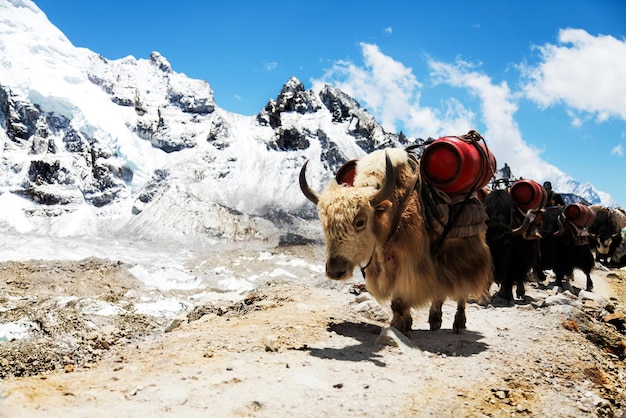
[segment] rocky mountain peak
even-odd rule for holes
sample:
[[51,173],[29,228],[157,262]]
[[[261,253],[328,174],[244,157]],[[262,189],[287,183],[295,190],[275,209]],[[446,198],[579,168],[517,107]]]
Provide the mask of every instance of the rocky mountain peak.
[[[210,84],[175,72],[165,57],[153,51],[147,59],[127,57],[111,61],[93,52],[73,46],[64,36],[43,36],[48,33],[60,34],[55,27],[31,23],[32,14],[15,14],[15,22],[0,19],[0,29],[10,42],[5,43],[0,91],[0,199],[17,209],[0,221],[0,228],[65,234],[118,231],[135,236],[179,238],[186,242],[190,236],[236,239],[269,239],[289,230],[289,236],[314,236],[320,232],[318,224],[312,229],[310,221],[315,219],[315,209],[300,192],[297,179],[304,160],[310,161],[307,177],[313,188],[321,190],[348,159],[359,158],[375,149],[406,146],[412,139],[386,131],[358,102],[341,90],[327,85],[319,93],[306,89],[298,77],[290,77],[277,94],[255,118],[236,114],[217,107]],[[8,48],[27,39],[29,48]],[[30,65],[33,61],[57,64],[44,67]],[[561,191],[574,189],[568,185],[561,185]]]
[[301,81],[295,77],[291,77],[283,86],[276,100],[276,109],[280,112],[296,112],[302,114],[309,113],[313,113],[320,109],[322,105],[317,95],[312,90],[306,91]]
[[161,71],[165,73],[170,73],[172,72],[172,68],[170,64],[166,58],[162,56],[159,52],[153,51],[150,55],[149,59],[151,64],[152,64],[156,67]]
[[297,78],[292,76],[283,86],[280,92],[275,100],[270,100],[265,107],[257,116],[259,123],[276,128],[282,126],[280,114],[284,112],[296,112],[300,114],[314,113],[324,107],[316,93],[311,90],[307,91],[301,81]]
[[368,153],[380,148],[392,146],[395,144],[406,144],[406,136],[392,133],[387,133],[371,114],[361,107],[359,103],[350,96],[339,89],[326,84],[321,90],[319,94],[320,99],[324,105],[332,115],[332,121],[336,123],[344,123],[348,125],[350,135],[354,136],[358,145]]
[[327,84],[322,89],[320,92],[320,97],[325,106],[327,107],[333,116],[333,121],[338,122],[350,120],[353,117],[363,116],[364,112],[363,112],[359,103],[351,97],[342,91]]
[[[184,75],[172,71],[169,62],[157,52],[153,52],[148,60],[131,57],[110,61],[100,56],[91,57],[88,73],[89,80],[100,87],[108,95],[113,103],[127,109],[127,120],[126,124],[132,127],[132,131],[141,138],[150,141],[152,145],[167,152],[171,152],[195,146],[197,142],[197,136],[204,130],[198,123],[206,121],[207,116],[213,112],[216,106],[212,89],[206,81],[189,79]],[[192,123],[198,131],[182,135],[171,135],[180,123]]]

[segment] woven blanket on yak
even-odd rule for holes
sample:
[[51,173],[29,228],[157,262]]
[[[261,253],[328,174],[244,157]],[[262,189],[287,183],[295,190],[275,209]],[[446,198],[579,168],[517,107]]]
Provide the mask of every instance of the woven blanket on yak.
[[[432,235],[439,238],[463,238],[475,235],[486,230],[486,222],[488,218],[485,210],[482,204],[473,196],[467,199],[465,193],[453,194],[448,194],[434,187],[425,186],[425,199],[431,199],[423,204]],[[444,237],[444,232],[447,227],[447,231]]]

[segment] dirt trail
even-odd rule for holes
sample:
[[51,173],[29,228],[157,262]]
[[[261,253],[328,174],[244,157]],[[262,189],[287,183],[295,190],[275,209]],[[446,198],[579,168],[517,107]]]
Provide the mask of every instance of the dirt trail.
[[[468,330],[458,336],[451,331],[455,304],[445,303],[443,330],[428,332],[427,310],[414,311],[414,330],[406,343],[395,346],[377,343],[378,336],[388,323],[388,312],[352,283],[316,286],[277,281],[267,283],[240,302],[224,302],[201,305],[177,321],[165,323],[141,317],[117,318],[77,335],[73,352],[63,353],[44,336],[21,351],[23,367],[46,362],[45,353],[58,365],[51,371],[41,368],[31,376],[15,377],[14,359],[0,362],[0,369],[8,373],[0,383],[0,417],[123,417],[300,416],[304,417],[369,416],[409,417],[420,416],[454,417],[555,416],[561,417],[622,416],[626,412],[623,317],[625,279],[622,272],[594,271],[595,293],[557,294],[550,284],[529,283],[527,300],[511,306],[468,304]],[[30,292],[39,291],[38,303],[45,303],[47,292],[76,292],[88,275],[97,274],[99,283],[107,283],[106,289],[93,289],[93,296],[114,299],[141,285],[126,278],[123,264],[96,259],[83,262],[59,262],[55,265],[64,281],[40,286],[30,283]],[[18,278],[27,266],[5,263],[0,268],[5,285],[0,290],[0,303],[17,303],[8,297],[26,283]],[[79,317],[50,311],[57,323],[86,321]],[[5,360],[17,349],[19,343],[3,343]],[[584,285],[584,277],[575,275],[574,290]],[[40,349],[49,343],[51,351]]]

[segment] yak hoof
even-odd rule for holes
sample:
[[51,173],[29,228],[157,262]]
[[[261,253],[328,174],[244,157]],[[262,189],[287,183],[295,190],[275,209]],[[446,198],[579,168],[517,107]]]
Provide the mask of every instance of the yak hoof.
[[466,330],[466,318],[464,314],[460,314],[458,312],[456,316],[455,314],[455,319],[453,325],[453,332],[456,334],[460,334],[465,328]]
[[394,315],[394,316],[391,322],[391,326],[395,328],[404,334],[406,334],[411,331],[412,327],[412,317],[409,315]]
[[435,331],[440,330],[442,325],[442,321],[440,320],[438,321],[431,321],[430,324],[430,329],[431,331]]
[[456,334],[462,334],[466,328],[465,325],[461,326],[457,326],[456,324],[454,325],[453,326],[453,333]]

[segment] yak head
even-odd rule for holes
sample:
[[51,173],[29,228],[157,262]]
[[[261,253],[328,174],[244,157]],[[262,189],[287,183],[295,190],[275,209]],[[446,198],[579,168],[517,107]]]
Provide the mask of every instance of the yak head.
[[599,254],[612,256],[616,248],[621,242],[621,229],[618,222],[615,218],[616,214],[615,210],[611,211],[609,208],[600,208],[596,213],[595,219],[592,225],[587,230],[589,233],[592,244],[596,247],[596,250]]
[[544,208],[541,224],[541,237],[545,239],[549,239],[562,237],[566,230],[565,223],[566,225],[566,217],[563,208],[556,206],[551,207]]
[[301,190],[307,198],[317,206],[318,215],[323,228],[326,244],[326,274],[330,279],[339,280],[350,278],[355,267],[367,265],[373,256],[377,242],[383,234],[381,230],[389,222],[396,179],[393,165],[388,154],[385,152],[385,164],[376,177],[380,180],[378,186],[354,187],[339,184],[333,180],[329,186],[320,195],[307,184],[305,173],[308,160],[302,167],[299,178]]

